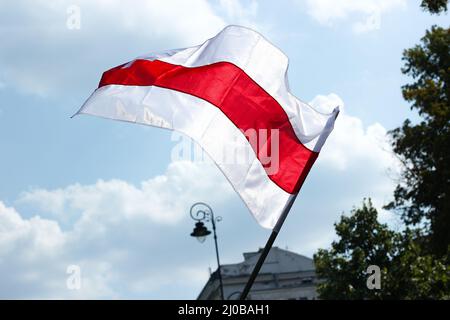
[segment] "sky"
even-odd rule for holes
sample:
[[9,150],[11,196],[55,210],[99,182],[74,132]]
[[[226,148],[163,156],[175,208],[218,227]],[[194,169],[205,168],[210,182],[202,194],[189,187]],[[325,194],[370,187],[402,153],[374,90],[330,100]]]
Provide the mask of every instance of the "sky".
[[[343,107],[335,127],[301,190],[275,245],[311,257],[318,248],[327,248],[335,237],[333,224],[366,197],[371,197],[380,214],[379,219],[394,229],[402,228],[399,217],[381,208],[391,200],[400,167],[392,153],[386,132],[400,125],[407,118],[418,119],[403,99],[400,88],[410,80],[401,73],[403,49],[416,45],[430,25],[448,25],[448,15],[432,16],[422,11],[417,0],[292,0],[274,1],[204,0],[90,1],[84,0],[18,1],[0,3],[0,187],[0,298],[115,299],[195,299],[216,265],[212,237],[201,244],[189,236],[194,224],[189,215],[190,205],[198,201],[206,201],[223,220],[217,224],[221,262],[225,264],[241,262],[243,252],[255,251],[264,245],[271,231],[259,226],[219,170],[210,160],[196,161],[175,159],[174,151],[184,137],[166,130],[84,116],[71,118],[98,84],[102,72],[146,53],[200,44],[230,24],[243,25],[259,31],[289,56],[289,87],[298,98],[320,108]],[[78,269],[81,281],[75,289],[67,284],[74,266]]]

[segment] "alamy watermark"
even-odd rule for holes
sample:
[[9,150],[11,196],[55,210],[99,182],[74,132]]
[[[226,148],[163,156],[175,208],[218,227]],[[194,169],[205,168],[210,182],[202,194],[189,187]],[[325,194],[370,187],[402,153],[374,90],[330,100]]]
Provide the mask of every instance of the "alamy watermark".
[[279,129],[248,129],[246,130],[241,130],[241,134],[226,136],[216,137],[217,141],[208,141],[208,150],[204,151],[194,142],[187,136],[175,131],[172,133],[171,140],[177,142],[173,148],[171,154],[171,160],[174,161],[184,160],[198,162],[204,162],[207,158],[207,153],[214,158],[215,162],[220,165],[242,165],[247,166],[252,165],[256,158],[263,166],[267,174],[271,175],[278,173],[280,164]]
[[70,30],[80,30],[81,28],[81,8],[77,5],[70,5],[66,10],[67,17],[66,22],[66,27]]
[[66,282],[67,289],[72,290],[80,290],[82,285],[81,270],[80,266],[76,265],[69,265],[66,270],[66,272],[68,275]]
[[375,265],[371,265],[367,267],[366,273],[369,275],[366,282],[367,288],[370,290],[375,290],[373,289],[380,290],[381,288],[381,271],[379,266]]

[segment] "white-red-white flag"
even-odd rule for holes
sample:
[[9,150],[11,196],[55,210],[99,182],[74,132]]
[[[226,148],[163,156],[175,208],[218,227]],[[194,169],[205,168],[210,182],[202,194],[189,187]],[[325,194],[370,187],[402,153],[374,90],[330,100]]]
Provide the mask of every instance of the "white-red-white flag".
[[288,57],[260,34],[250,29],[237,26],[228,26],[214,37],[197,46],[147,55],[104,72],[98,87],[76,114],[89,114],[107,118],[177,130],[195,140],[219,167],[259,223],[265,228],[273,228],[290,198],[298,192],[326,139],[332,130],[339,108],[328,114],[321,113],[298,99],[290,93],[287,80]]

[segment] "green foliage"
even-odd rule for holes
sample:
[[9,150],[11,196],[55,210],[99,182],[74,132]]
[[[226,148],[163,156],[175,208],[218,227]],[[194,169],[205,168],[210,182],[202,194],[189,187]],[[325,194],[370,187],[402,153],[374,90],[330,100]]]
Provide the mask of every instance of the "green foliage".
[[[361,208],[353,209],[350,216],[342,216],[340,222],[335,227],[339,240],[333,242],[329,250],[321,249],[314,255],[317,275],[324,281],[317,287],[320,299],[450,299],[450,267],[446,263],[445,258],[437,259],[422,252],[421,238],[417,231],[406,230],[402,233],[397,233],[391,230],[384,224],[380,224],[377,219],[377,211],[369,200],[364,201]],[[370,290],[367,286],[368,275],[366,271],[369,265],[376,265],[380,267],[381,275],[381,290],[374,289]]]
[[405,50],[403,58],[405,65],[402,71],[413,78],[414,82],[403,86],[402,90],[405,100],[412,103],[411,108],[417,110],[423,120],[417,124],[412,124],[410,120],[406,120],[401,127],[390,132],[393,139],[393,149],[404,165],[401,183],[397,187],[394,193],[394,200],[386,208],[400,211],[405,224],[412,226],[426,227],[426,235],[429,241],[430,252],[439,255],[445,255],[450,244],[450,107],[450,30],[438,27],[432,27],[422,39],[422,44],[411,49]]
[[447,11],[447,6],[448,0],[422,0],[421,7],[425,10],[429,11],[429,12],[434,14],[438,14],[442,12]]
[[[370,200],[364,202],[361,208],[353,209],[350,216],[342,216],[340,222],[335,227],[339,240],[332,243],[330,250],[320,249],[314,256],[316,271],[319,277],[327,280],[318,287],[319,296],[323,299],[362,299],[379,297],[380,292],[375,290],[368,290],[366,285],[367,277],[366,269],[370,265],[377,265],[381,268],[388,265],[391,257],[394,253],[394,232],[390,231],[386,225],[380,224],[377,220],[377,212]],[[384,275],[386,270],[381,271]]]
[[423,251],[424,246],[421,242],[422,237],[415,232],[408,229],[403,233],[397,235],[397,253],[393,258],[390,264],[389,271],[386,278],[387,282],[387,290],[390,298],[409,299],[450,299],[450,267],[448,264],[449,251],[443,258],[437,258]]

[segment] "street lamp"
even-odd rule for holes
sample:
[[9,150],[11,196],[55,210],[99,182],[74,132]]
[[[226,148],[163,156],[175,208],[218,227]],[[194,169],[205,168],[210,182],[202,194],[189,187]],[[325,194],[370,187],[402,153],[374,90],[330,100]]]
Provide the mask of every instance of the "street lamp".
[[196,238],[199,242],[203,243],[208,235],[212,233],[209,231],[202,221],[211,222],[213,231],[215,246],[218,269],[217,270],[219,279],[221,298],[224,301],[223,285],[221,273],[221,268],[220,264],[218,247],[216,231],[216,222],[219,222],[223,219],[219,216],[215,217],[213,211],[211,207],[205,203],[201,202],[197,202],[191,206],[190,211],[190,215],[192,219],[196,221],[195,226],[193,231],[190,235]]

